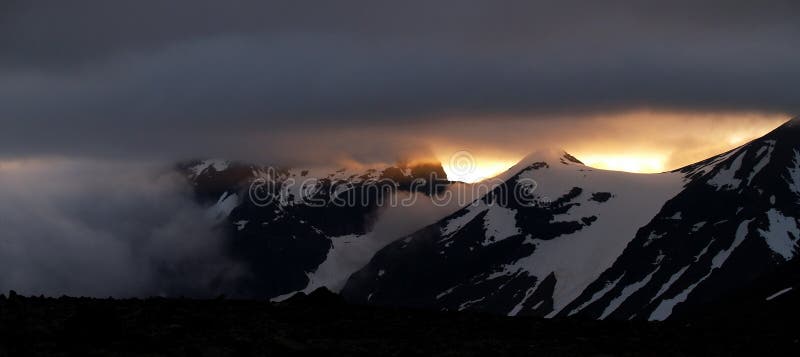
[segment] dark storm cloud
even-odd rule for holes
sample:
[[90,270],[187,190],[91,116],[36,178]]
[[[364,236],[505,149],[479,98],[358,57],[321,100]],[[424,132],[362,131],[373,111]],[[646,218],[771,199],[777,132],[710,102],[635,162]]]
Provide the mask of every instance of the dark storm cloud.
[[800,94],[800,48],[795,43],[800,34],[800,5],[795,1],[487,1],[213,1],[209,0],[137,1],[18,1],[0,4],[0,151],[7,156],[46,155],[140,155],[170,158],[189,155],[242,156],[253,150],[279,150],[290,135],[300,141],[292,149],[299,157],[325,131],[361,130],[396,150],[393,127],[403,124],[425,130],[427,122],[446,116],[476,117],[515,115],[571,114],[643,107],[698,110],[797,111]]

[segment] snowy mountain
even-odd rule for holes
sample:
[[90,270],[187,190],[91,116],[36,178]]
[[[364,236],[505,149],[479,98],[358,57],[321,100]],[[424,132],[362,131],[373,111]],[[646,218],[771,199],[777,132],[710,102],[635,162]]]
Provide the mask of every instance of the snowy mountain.
[[748,300],[748,306],[760,306],[796,293],[798,277],[797,241],[800,233],[800,119],[796,118],[763,137],[724,154],[672,172],[660,174],[634,174],[591,169],[563,151],[536,152],[499,177],[503,183],[472,204],[435,223],[395,241],[376,253],[368,264],[350,277],[341,293],[353,302],[454,310],[470,309],[510,315],[579,316],[598,318],[660,320],[733,299]]
[[[772,274],[788,263],[796,263],[800,208],[800,119],[795,119],[763,137],[724,154],[677,171],[690,179],[683,191],[668,201],[651,221],[641,229],[612,267],[608,270],[561,313],[566,314],[580,314],[595,317],[664,319],[673,315],[679,315],[747,289],[749,285]],[[778,284],[769,295],[791,287],[800,270],[780,274],[786,286]]]
[[[188,179],[199,201],[208,207],[209,219],[216,220],[229,237],[227,249],[232,257],[246,264],[251,274],[240,285],[237,295],[273,298],[320,286],[341,287],[348,276],[367,262],[374,252],[390,242],[391,238],[410,233],[450,213],[459,207],[424,207],[427,200],[420,199],[410,207],[392,207],[390,200],[431,194],[451,187],[441,165],[422,165],[359,170],[285,169],[215,160],[182,163],[179,168]],[[414,213],[415,208],[427,212],[424,217]]]

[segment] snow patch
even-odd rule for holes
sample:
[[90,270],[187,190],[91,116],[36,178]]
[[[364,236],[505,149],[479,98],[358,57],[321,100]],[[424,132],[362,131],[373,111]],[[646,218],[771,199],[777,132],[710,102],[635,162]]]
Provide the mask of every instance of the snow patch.
[[[421,228],[433,223],[457,210],[458,206],[434,206],[431,200],[423,199],[422,194],[418,193],[399,192],[397,198],[398,202],[411,201],[414,205],[390,207],[383,212],[371,231],[363,235],[348,235],[329,238],[331,242],[331,247],[325,260],[313,272],[308,274],[309,283],[303,291],[311,292],[317,288],[324,286],[335,292],[340,292],[350,275],[365,266],[380,249],[402,237],[402,242],[409,243],[413,237],[408,235]],[[379,271],[378,276],[386,274]],[[317,230],[313,225],[312,229]]]
[[274,297],[268,300],[271,302],[281,302],[291,297],[297,293],[298,292],[295,291]]
[[459,230],[464,226],[473,220],[477,215],[487,209],[484,207],[469,206],[464,212],[461,216],[455,217],[448,220],[446,225],[442,228],[441,233],[442,237],[447,238],[451,235]]
[[479,302],[483,301],[485,298],[486,297],[482,297],[474,300],[467,301],[463,303],[458,307],[458,311],[462,311]]
[[794,161],[795,167],[789,169],[789,175],[788,180],[791,188],[795,193],[800,194],[800,150],[794,150]]
[[794,287],[789,287],[785,289],[784,289],[773,294],[769,296],[764,300],[769,301],[770,301],[794,289],[792,288]]
[[515,316],[520,312],[523,307],[525,302],[530,298],[537,288],[539,284],[538,280],[537,283],[526,291],[525,295],[520,301],[517,305],[516,304],[508,314],[508,316]]
[[747,220],[742,223],[737,230],[735,240],[728,249],[722,250],[712,259],[711,265],[708,273],[696,282],[674,297],[670,299],[666,299],[662,301],[649,317],[649,320],[663,321],[671,315],[675,306],[680,303],[684,302],[692,291],[701,283],[707,279],[713,272],[721,267],[729,257],[732,252],[743,242],[747,235],[749,225],[753,220]]
[[700,222],[699,222],[692,226],[692,232],[696,232],[706,225],[708,223],[704,221]]
[[570,312],[567,316],[571,316],[577,313],[593,303],[601,298],[615,287],[619,282],[625,275],[624,272],[618,279],[612,282],[606,282],[606,284],[601,290],[597,292],[586,302],[577,307]]
[[650,234],[646,240],[643,244],[644,248],[648,246],[653,242],[661,238],[665,235],[665,233],[659,234],[658,234],[653,231],[651,231]]
[[237,230],[239,231],[243,230],[249,221],[247,220],[241,220],[233,223],[237,226]]
[[215,171],[220,172],[227,170],[231,162],[223,160],[213,159],[203,161],[193,167],[189,168],[190,174],[193,178],[199,176],[203,173],[210,168],[213,168]]
[[640,281],[625,287],[619,296],[610,302],[600,317],[601,320],[606,319],[605,318],[612,313],[633,294],[649,283],[653,276],[660,268],[660,266]]
[[653,297],[650,302],[652,302],[658,298],[663,294],[682,276],[688,269],[691,265],[688,265],[683,268],[674,274],[659,290]]
[[452,287],[438,294],[437,293],[436,299],[438,300],[447,295],[448,295],[453,292],[456,287]]
[[532,307],[532,310],[535,310],[539,308],[544,302],[544,300],[541,300]]
[[[760,158],[758,162],[753,169],[748,178],[747,182],[748,186],[752,180],[770,161],[775,146],[776,140],[768,140],[764,142],[768,145],[766,146],[762,146],[757,153],[756,157]],[[764,155],[764,151],[767,151],[766,155]]]
[[699,174],[701,175],[706,173],[709,168],[713,168],[718,164],[728,159],[737,153],[741,148],[741,147],[719,155],[715,157],[711,158],[709,162],[703,165],[696,165],[690,168],[692,169],[686,173],[683,180],[689,180],[696,175]]
[[694,262],[696,262],[700,260],[700,258],[704,256],[708,251],[710,247],[713,243],[714,242],[714,238],[710,239],[708,244],[703,248],[699,254],[694,257]]
[[334,292],[338,292],[342,289],[347,278],[352,273],[364,265],[352,257],[350,253],[356,251],[361,251],[365,245],[371,242],[367,235],[354,235],[339,236],[330,238],[332,246],[328,253],[324,262],[313,272],[307,274],[309,282],[303,291],[307,293],[311,292],[320,287],[326,287]]
[[238,206],[239,202],[237,194],[229,194],[228,192],[224,192],[220,197],[216,203],[207,210],[208,214],[211,219],[220,220],[224,219],[229,216],[232,210]]
[[521,234],[520,230],[517,226],[516,217],[516,210],[515,210],[495,205],[488,209],[488,211],[484,217],[484,227],[486,231],[486,235],[485,240],[481,244],[485,246],[501,241],[509,237]]
[[738,187],[741,183],[740,179],[735,178],[736,173],[740,170],[744,156],[747,151],[746,150],[742,150],[733,161],[728,168],[720,169],[714,177],[710,178],[706,183],[717,189],[717,191],[725,189],[730,189]]
[[783,257],[787,261],[793,258],[797,245],[796,239],[800,236],[800,231],[797,220],[793,217],[788,217],[773,208],[767,212],[770,228],[766,231],[759,229],[759,232],[769,246],[771,250]]

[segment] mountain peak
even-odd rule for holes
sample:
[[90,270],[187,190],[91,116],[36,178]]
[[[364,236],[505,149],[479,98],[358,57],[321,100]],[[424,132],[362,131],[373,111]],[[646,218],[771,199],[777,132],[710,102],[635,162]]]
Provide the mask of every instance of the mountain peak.
[[530,164],[536,162],[546,162],[550,161],[554,163],[561,161],[568,163],[583,164],[582,162],[561,148],[546,148],[537,150],[528,155],[520,161],[520,164]]
[[585,164],[561,148],[542,148],[534,151],[526,156],[505,172],[495,177],[496,179],[505,180],[538,163],[547,163],[551,165],[559,164],[570,165],[574,164],[585,165]]

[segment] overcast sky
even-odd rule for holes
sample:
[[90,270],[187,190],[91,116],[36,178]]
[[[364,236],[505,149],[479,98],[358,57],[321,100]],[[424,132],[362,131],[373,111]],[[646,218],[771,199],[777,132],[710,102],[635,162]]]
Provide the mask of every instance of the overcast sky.
[[[576,141],[565,128],[582,125],[582,131],[604,128],[586,125],[584,118],[642,109],[673,112],[764,113],[782,118],[798,111],[800,92],[800,1],[661,1],[623,0],[601,1],[462,0],[422,1],[341,1],[149,0],[125,1],[89,0],[7,0],[0,3],[0,155],[6,158],[49,156],[127,158],[170,160],[207,156],[284,161],[320,161],[342,154],[365,160],[389,160],[437,149],[438,143],[469,147],[464,137],[478,137],[481,146],[505,145],[507,132],[468,132],[470,127],[526,122],[531,141]],[[564,137],[555,140],[540,128],[558,128]],[[646,125],[647,117],[631,121],[631,128]]]
[[[675,168],[721,152],[768,131],[800,110],[800,1],[497,0],[315,1],[175,0],[0,0],[0,227],[0,290],[15,289],[28,294],[213,296],[249,273],[223,250],[224,239],[180,179],[163,168],[177,160],[213,157],[292,165],[323,165],[331,162],[390,163],[396,160],[446,160],[450,153],[467,150],[475,154],[478,166],[505,169],[530,151],[543,146],[559,146],[586,160],[626,155],[659,169]],[[396,226],[411,227],[423,216],[407,215]]]

